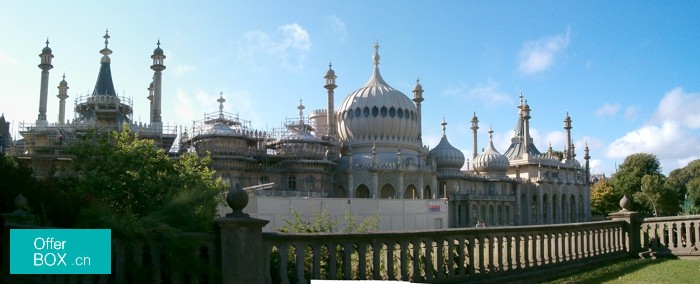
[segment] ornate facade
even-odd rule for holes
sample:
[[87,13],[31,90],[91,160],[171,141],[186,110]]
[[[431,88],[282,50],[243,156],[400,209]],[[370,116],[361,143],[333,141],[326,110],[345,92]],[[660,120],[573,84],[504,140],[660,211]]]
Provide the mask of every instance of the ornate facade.
[[310,117],[304,117],[304,107],[300,101],[298,118],[288,119],[281,128],[268,132],[250,129],[250,122],[223,111],[224,96],[219,97],[219,112],[207,115],[182,135],[181,151],[210,152],[217,173],[232,185],[248,188],[263,196],[402,199],[444,199],[449,205],[449,226],[454,227],[474,226],[478,220],[494,226],[579,222],[590,218],[588,151],[586,147],[585,166],[575,159],[574,146],[570,139],[571,120],[567,115],[564,121],[570,147],[559,156],[552,149],[543,154],[536,148],[529,133],[530,107],[522,97],[518,109],[516,129],[511,145],[503,155],[497,151],[491,140],[483,153],[477,153],[478,119],[475,114],[471,121],[474,138],[474,155],[470,166],[463,153],[449,143],[446,133],[447,123],[443,121],[443,138],[431,151],[421,142],[423,89],[417,80],[412,99],[387,84],[379,72],[379,46],[375,43],[374,68],[367,83],[345,97],[336,110],[334,106],[334,91],[337,77],[331,65],[324,77],[328,108],[313,111]]
[[[478,154],[477,134],[479,121],[475,113],[471,121],[473,136],[473,152],[471,164],[460,150],[450,144],[444,119],[442,140],[431,150],[422,141],[422,120],[423,88],[417,80],[411,98],[387,83],[380,74],[379,45],[375,43],[372,73],[364,85],[344,97],[337,109],[334,102],[337,75],[330,65],[324,77],[328,108],[312,111],[310,116],[304,116],[305,106],[299,101],[298,116],[287,120],[278,128],[264,131],[253,129],[250,122],[224,110],[225,97],[219,96],[219,111],[208,114],[179,134],[178,152],[210,153],[216,173],[231,185],[243,187],[263,196],[396,199],[440,199],[449,205],[449,227],[473,226],[480,220],[490,226],[562,223],[585,221],[590,217],[588,150],[586,146],[583,165],[577,160],[570,133],[572,120],[567,114],[564,120],[568,148],[558,154],[550,149],[543,153],[536,148],[530,135],[530,106],[522,97],[517,111],[515,134],[508,149],[502,155],[494,146],[490,138],[485,149]],[[165,55],[158,42],[152,56],[153,78],[148,89],[151,106],[149,123],[133,122],[131,101],[115,93],[110,68],[109,34],[105,38],[96,85],[92,94],[77,97],[75,105],[75,119],[65,121],[65,101],[68,97],[68,86],[65,79],[58,85],[59,121],[51,124],[45,119],[49,72],[53,55],[48,43],[40,55],[41,80],[39,114],[35,124],[20,124],[22,140],[15,142],[13,154],[22,160],[40,175],[48,175],[52,169],[70,161],[71,157],[62,153],[64,146],[89,128],[104,131],[118,130],[125,124],[140,133],[140,137],[155,140],[158,146],[169,150],[176,137],[175,128],[164,128],[161,117],[161,89]]]
[[58,87],[57,97],[59,101],[58,121],[50,124],[47,119],[47,110],[49,71],[53,68],[52,60],[54,56],[47,39],[46,45],[39,56],[41,60],[38,66],[42,71],[41,78],[39,108],[39,113],[35,123],[20,123],[19,132],[23,139],[15,142],[10,153],[17,157],[26,166],[33,168],[35,176],[44,177],[50,175],[56,170],[64,166],[72,160],[71,156],[64,153],[65,146],[70,144],[87,131],[93,129],[99,133],[107,133],[114,130],[120,130],[126,125],[134,131],[138,131],[139,137],[154,140],[156,145],[165,149],[170,149],[177,135],[176,127],[163,126],[160,115],[161,105],[161,74],[165,67],[164,62],[165,56],[159,42],[151,57],[153,61],[150,67],[154,72],[153,78],[149,86],[150,93],[147,98],[151,100],[150,121],[145,123],[137,122],[132,120],[133,108],[132,99],[117,95],[111,73],[111,59],[109,55],[113,53],[108,47],[110,37],[107,31],[104,36],[104,48],[100,50],[101,58],[95,87],[92,93],[78,96],[75,100],[74,110],[75,116],[72,120],[66,120],[65,113],[65,106],[69,88],[64,76]]

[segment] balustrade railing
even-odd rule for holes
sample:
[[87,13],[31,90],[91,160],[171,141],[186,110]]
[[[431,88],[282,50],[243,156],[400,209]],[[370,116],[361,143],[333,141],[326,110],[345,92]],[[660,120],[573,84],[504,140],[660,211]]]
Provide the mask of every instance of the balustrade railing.
[[340,233],[306,234],[263,233],[263,241],[268,257],[265,263],[271,267],[270,282],[275,283],[304,283],[311,279],[329,279],[390,280],[439,282],[449,280],[472,279],[476,280],[486,277],[506,277],[533,270],[545,270],[555,266],[563,267],[567,264],[579,264],[582,260],[620,257],[628,253],[623,241],[624,235],[624,221],[604,221],[599,222],[559,225],[516,227],[455,229],[393,233],[367,233],[345,234]]
[[642,253],[648,253],[654,256],[666,255],[687,256],[700,256],[700,251],[698,250],[700,246],[700,220],[697,216],[684,216],[668,217],[646,218],[641,223],[641,242]]

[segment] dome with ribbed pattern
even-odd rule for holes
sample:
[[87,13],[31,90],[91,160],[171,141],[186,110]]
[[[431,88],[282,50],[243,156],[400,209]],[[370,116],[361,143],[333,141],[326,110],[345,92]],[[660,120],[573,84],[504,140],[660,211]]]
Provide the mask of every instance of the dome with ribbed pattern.
[[489,143],[487,148],[480,154],[474,158],[473,163],[474,168],[477,172],[489,174],[505,174],[508,169],[509,165],[509,159],[504,155],[497,151],[494,146],[492,140],[492,135],[493,131],[489,129]]
[[378,66],[379,56],[375,52],[375,67],[370,79],[364,86],[346,96],[337,112],[338,120],[338,133],[341,139],[356,141],[391,140],[399,142],[413,142],[417,141],[419,130],[419,119],[417,109],[411,100],[401,92],[388,85],[381,77]]
[[437,170],[446,169],[450,169],[457,170],[461,169],[465,162],[465,157],[463,153],[458,149],[452,146],[447,139],[446,135],[443,135],[438,145],[429,152],[431,156],[435,157],[437,164]]

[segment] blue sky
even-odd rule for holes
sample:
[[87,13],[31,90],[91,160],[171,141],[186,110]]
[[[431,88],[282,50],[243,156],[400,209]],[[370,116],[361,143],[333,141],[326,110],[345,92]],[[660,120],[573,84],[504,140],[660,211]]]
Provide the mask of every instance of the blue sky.
[[589,144],[593,173],[611,174],[627,155],[640,152],[656,154],[666,173],[700,157],[700,16],[700,2],[576,1],[311,1],[0,1],[0,110],[18,131],[19,122],[35,122],[38,112],[40,79],[39,56],[48,36],[54,56],[49,86],[48,121],[56,122],[58,114],[57,88],[64,72],[70,89],[66,117],[74,117],[71,108],[76,97],[91,93],[97,78],[105,28],[109,28],[113,78],[117,92],[134,100],[135,120],[148,121],[147,87],[152,77],[150,56],[159,38],[166,55],[163,79],[163,121],[188,127],[204,113],[217,111],[219,91],[226,97],[225,109],[251,121],[254,128],[266,131],[278,126],[287,118],[296,117],[300,98],[307,112],[326,107],[323,77],[330,61],[338,77],[335,101],[337,107],[345,96],[363,85],[371,76],[373,44],[378,37],[381,59],[380,70],[387,83],[409,96],[418,76],[424,89],[423,116],[424,143],[433,148],[439,140],[443,116],[447,122],[448,140],[471,158],[472,139],[469,121],[474,111],[480,119],[479,149],[486,146],[488,126],[493,126],[496,149],[506,151],[516,121],[518,98],[521,91],[532,108],[531,129],[537,147],[544,152],[550,143],[556,151],[565,148],[563,121],[567,111],[573,120],[572,136],[580,160],[585,143]]

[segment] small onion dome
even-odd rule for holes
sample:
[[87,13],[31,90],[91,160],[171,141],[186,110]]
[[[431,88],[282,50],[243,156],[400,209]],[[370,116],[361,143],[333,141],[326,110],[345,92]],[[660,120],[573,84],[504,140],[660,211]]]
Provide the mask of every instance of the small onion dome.
[[458,149],[452,146],[447,139],[446,135],[443,135],[438,145],[430,151],[430,155],[436,158],[437,164],[437,169],[461,169],[465,162],[465,157],[463,153]]
[[489,143],[487,148],[483,152],[473,159],[473,164],[474,168],[477,172],[488,173],[499,173],[504,174],[507,170],[509,166],[509,161],[507,157],[496,150],[493,144],[492,140],[492,136],[493,130],[489,129]]
[[422,86],[419,82],[419,79],[416,79],[416,83],[413,90],[415,91],[419,91],[423,90]]
[[158,48],[154,49],[154,55],[163,55],[164,53],[162,49],[160,47],[160,42],[159,39],[157,43],[157,47]]
[[458,149],[452,146],[449,142],[446,135],[445,131],[445,127],[447,124],[443,117],[443,122],[441,124],[443,127],[443,135],[438,145],[429,152],[430,155],[436,159],[437,165],[437,170],[446,169],[454,169],[458,170],[461,169],[465,162],[465,157],[463,153]]
[[46,45],[42,50],[42,54],[48,54],[52,53],[52,51],[50,47],[49,46],[49,42],[47,38]]
[[333,65],[329,64],[329,68],[325,76],[326,77],[330,77],[335,76],[335,72],[332,68],[332,66]]

